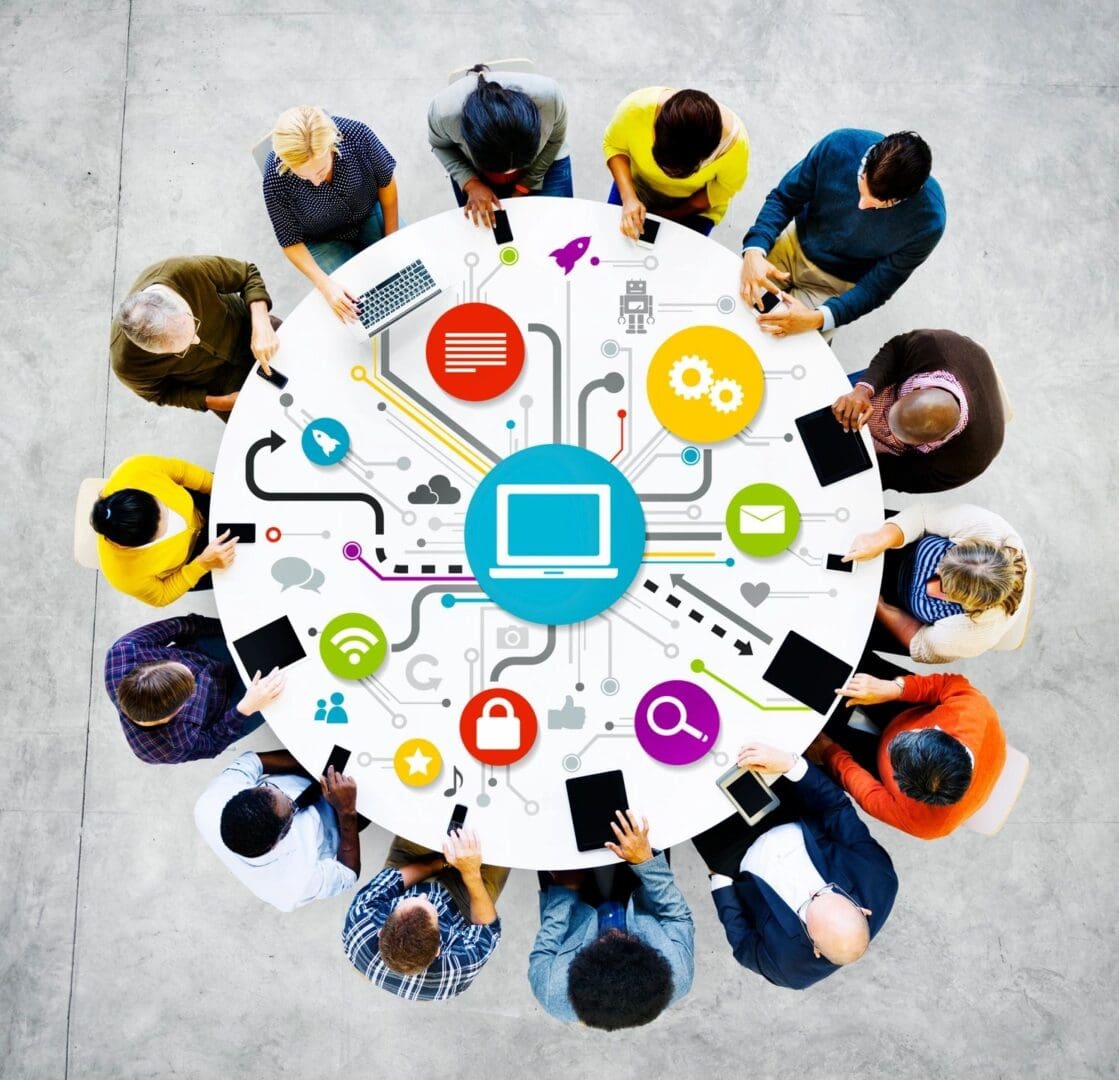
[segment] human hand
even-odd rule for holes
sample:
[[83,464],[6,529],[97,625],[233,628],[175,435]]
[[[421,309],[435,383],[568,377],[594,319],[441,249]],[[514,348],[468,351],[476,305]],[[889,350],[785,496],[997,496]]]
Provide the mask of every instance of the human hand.
[[501,204],[494,191],[479,179],[472,179],[465,184],[463,190],[468,196],[468,200],[464,207],[464,216],[470,218],[476,226],[481,225],[491,228],[497,223],[493,212],[501,208]]
[[238,711],[247,716],[259,711],[277,700],[285,687],[286,676],[277,666],[267,675],[263,677],[259,671],[254,674],[251,684],[237,707]]
[[232,536],[231,531],[227,529],[224,533],[212,540],[197,558],[201,566],[208,571],[227,568],[233,563],[236,553],[237,537]]
[[621,810],[615,811],[621,827],[611,820],[610,825],[617,839],[617,843],[607,842],[604,847],[628,863],[635,864],[646,862],[654,856],[648,839],[649,823],[643,815],[640,819],[630,808],[623,813]]
[[278,336],[267,315],[260,319],[254,318],[252,322],[252,331],[250,343],[250,349],[254,357],[260,364],[266,375],[271,375],[270,361],[279,349],[280,344]]
[[823,757],[828,748],[834,745],[834,741],[828,735],[821,731],[805,751],[804,756],[812,763],[818,765],[822,764]]
[[319,782],[324,796],[327,801],[334,809],[339,817],[347,816],[356,814],[356,800],[357,784],[354,778],[336,771],[332,764]]
[[770,312],[758,316],[759,328],[764,332],[777,337],[809,330],[820,329],[823,325],[823,313],[817,309],[810,308],[791,294],[781,291],[777,293],[784,305],[784,309],[775,309]]
[[796,755],[767,745],[753,743],[742,746],[738,751],[737,762],[740,768],[748,768],[755,771],[784,774],[796,764]]
[[856,535],[843,558],[843,562],[863,561],[875,558],[889,548],[896,546],[892,541],[895,534],[900,532],[895,526],[887,525],[875,531]]
[[639,239],[643,231],[646,217],[646,207],[636,197],[623,202],[620,229],[623,234],[633,240]]
[[832,406],[833,414],[845,431],[860,430],[872,412],[872,394],[866,386],[859,385],[846,394],[839,397]]
[[339,319],[345,322],[354,322],[358,320],[357,303],[356,297],[341,285],[330,278],[325,278],[319,286],[320,291],[330,308]]
[[472,829],[462,829],[449,834],[443,844],[443,852],[448,865],[457,868],[464,879],[470,876],[480,876],[482,857],[480,840],[476,831]]
[[846,707],[851,708],[857,705],[872,705],[895,700],[901,696],[902,689],[896,681],[884,680],[862,673],[851,675],[844,687],[835,689],[838,695],[847,698]]
[[781,285],[789,282],[790,274],[780,270],[758,249],[749,249],[744,253],[740,275],[740,295],[750,305],[760,311],[764,292],[778,292]]

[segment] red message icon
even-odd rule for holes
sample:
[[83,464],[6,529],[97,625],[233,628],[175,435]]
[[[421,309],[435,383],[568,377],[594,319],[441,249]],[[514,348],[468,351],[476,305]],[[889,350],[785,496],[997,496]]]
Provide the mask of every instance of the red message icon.
[[524,338],[514,320],[499,308],[483,303],[465,303],[451,309],[440,316],[429,332],[426,344],[426,357],[429,369],[436,383],[451,396],[468,401],[483,401],[495,398],[507,392],[519,378],[525,358]]
[[481,692],[472,697],[463,710],[460,720],[460,736],[466,750],[477,760],[491,766],[511,765],[526,756],[534,744],[538,733],[538,721],[533,708],[524,697],[511,690],[496,688]]

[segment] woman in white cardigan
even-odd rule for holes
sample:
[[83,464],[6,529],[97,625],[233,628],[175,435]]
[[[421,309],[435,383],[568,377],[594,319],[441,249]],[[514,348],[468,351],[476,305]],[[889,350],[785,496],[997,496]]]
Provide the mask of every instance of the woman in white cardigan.
[[880,625],[915,661],[936,664],[979,655],[991,649],[1006,650],[1018,647],[1025,637],[1033,585],[1033,572],[1021,538],[1002,517],[972,504],[943,505],[923,502],[903,510],[876,531],[855,537],[846,560],[864,561],[886,552],[886,563],[876,617]]

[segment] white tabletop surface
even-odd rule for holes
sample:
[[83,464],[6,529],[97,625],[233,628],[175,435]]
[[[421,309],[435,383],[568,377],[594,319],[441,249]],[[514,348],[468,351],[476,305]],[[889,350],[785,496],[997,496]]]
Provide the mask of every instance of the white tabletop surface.
[[[335,742],[350,748],[360,811],[387,829],[433,847],[441,842],[454,803],[464,803],[489,863],[530,868],[578,867],[613,861],[608,851],[577,852],[563,782],[572,776],[622,768],[631,806],[649,816],[655,846],[678,844],[726,817],[731,807],[714,783],[746,740],[802,751],[825,723],[819,712],[759,709],[794,704],[760,678],[786,631],[794,630],[855,665],[880,592],[880,559],[845,575],[825,570],[823,559],[884,519],[877,467],[821,489],[794,428],[794,418],[831,402],[849,386],[839,364],[817,333],[768,338],[738,296],[736,254],[682,227],[664,222],[654,249],[636,246],[618,232],[619,208],[585,201],[534,197],[506,201],[518,261],[503,265],[493,236],[452,211],[415,223],[356,256],[334,276],[357,293],[420,256],[445,291],[371,344],[344,327],[314,290],[284,321],[275,366],[291,379],[283,393],[254,376],[246,382],[225,433],[216,468],[211,521],[255,521],[258,542],[242,546],[231,569],[214,574],[217,603],[229,641],[287,614],[309,655],[288,669],[287,691],[266,715],[273,731],[311,772],[320,771]],[[551,328],[561,348],[561,441],[578,442],[580,390],[613,371],[626,380],[618,394],[597,387],[584,398],[587,448],[615,462],[638,493],[686,494],[702,488],[703,463],[686,464],[683,442],[660,428],[645,395],[645,374],[654,351],[669,335],[695,324],[734,330],[756,351],[765,371],[765,401],[741,437],[710,445],[711,482],[699,498],[643,502],[648,532],[685,538],[647,541],[648,551],[683,553],[643,563],[625,596],[603,616],[556,629],[554,649],[541,663],[522,662],[545,650],[549,632],[485,602],[442,603],[452,584],[424,581],[423,565],[470,578],[462,531],[470,496],[493,457],[552,441],[554,371]],[[442,392],[428,371],[424,341],[436,317],[470,299],[496,305],[515,319],[527,346],[524,370],[513,388],[494,401],[468,404]],[[634,709],[650,686],[670,678],[695,682],[715,699],[722,724],[716,745],[692,766],[667,766],[647,757],[634,735]],[[459,714],[470,696],[490,686],[510,687],[532,702],[541,725],[533,750],[511,767],[488,768],[471,758],[459,738]],[[742,555],[727,538],[723,518],[733,493],[753,482],[777,483],[793,495],[805,520],[789,551],[763,560]],[[362,682],[336,678],[321,662],[316,634],[334,616],[351,610],[373,616],[394,645],[381,669]],[[349,430],[352,446],[342,464],[314,466],[299,448],[303,427],[318,417],[333,417]],[[429,739],[442,753],[442,774],[426,787],[406,787],[395,775],[391,758],[404,741]],[[654,319],[640,335],[618,319],[627,281],[644,281]],[[437,473],[447,477],[462,496],[454,505],[411,504],[407,496]],[[347,540],[387,552],[384,575],[421,580],[384,580],[341,553]],[[315,574],[308,588],[277,583],[271,569],[281,558],[301,558]],[[771,639],[767,644],[669,581],[674,573]],[[306,501],[285,496],[319,492],[366,493],[384,508],[383,536],[368,501]],[[586,713],[581,727],[549,728],[546,715],[568,697]],[[580,235],[592,238],[567,275],[550,254]],[[343,693],[346,724],[315,720],[317,702]],[[281,498],[259,499],[248,489],[247,461],[259,489]],[[386,344],[396,387],[380,378]],[[735,640],[749,642],[752,654],[740,656]],[[285,441],[273,450],[266,442],[273,431]]]

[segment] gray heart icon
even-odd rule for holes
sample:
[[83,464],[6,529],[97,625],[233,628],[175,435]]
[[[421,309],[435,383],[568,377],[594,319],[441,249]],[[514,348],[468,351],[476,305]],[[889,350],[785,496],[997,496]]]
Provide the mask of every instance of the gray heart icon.
[[766,600],[770,593],[771,589],[770,585],[764,582],[756,583],[744,582],[740,587],[741,596],[753,607],[757,607]]

